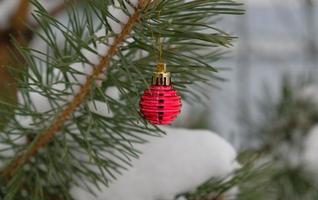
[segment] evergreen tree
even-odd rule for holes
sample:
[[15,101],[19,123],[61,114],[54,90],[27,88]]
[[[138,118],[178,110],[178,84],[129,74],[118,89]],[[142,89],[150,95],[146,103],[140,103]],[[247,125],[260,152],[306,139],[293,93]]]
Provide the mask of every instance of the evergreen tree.
[[[34,200],[53,199],[73,199],[69,189],[77,184],[89,190],[102,184],[106,185],[130,166],[131,158],[137,158],[140,153],[134,145],[145,143],[149,137],[161,136],[164,132],[159,127],[151,125],[140,116],[138,105],[139,97],[143,90],[149,86],[149,79],[158,60],[164,60],[173,74],[174,87],[178,90],[184,101],[199,102],[206,94],[205,86],[214,85],[212,81],[220,79],[217,74],[218,69],[212,63],[222,57],[223,47],[230,47],[234,37],[215,27],[220,15],[241,14],[240,4],[230,0],[197,0],[193,1],[175,0],[121,0],[111,1],[103,0],[63,1],[52,9],[45,8],[40,0],[19,0],[10,3],[17,3],[14,15],[10,15],[9,25],[0,30],[1,38],[0,44],[1,68],[1,105],[0,109],[1,117],[0,152],[1,164],[0,199],[10,200],[30,199]],[[207,198],[216,187],[209,187],[203,194],[199,188],[197,193],[188,194],[189,199]],[[106,91],[115,87],[119,92],[119,99]],[[66,9],[65,20],[53,16]],[[223,186],[216,192],[223,193],[228,187]],[[42,48],[33,44],[35,38]],[[32,18],[27,11],[32,8]]]

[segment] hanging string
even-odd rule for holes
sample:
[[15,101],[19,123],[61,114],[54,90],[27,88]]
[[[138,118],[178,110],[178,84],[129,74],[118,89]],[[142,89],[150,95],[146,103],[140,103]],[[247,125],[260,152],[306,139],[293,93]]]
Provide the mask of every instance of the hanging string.
[[148,27],[151,33],[152,41],[153,46],[155,51],[159,50],[158,51],[159,53],[157,59],[157,63],[159,63],[163,62],[163,45],[161,37],[160,28],[160,22],[161,10],[157,11],[156,10],[157,15],[156,18],[157,16],[158,32],[155,36],[153,29],[151,25],[151,21],[152,20],[148,19]]
[[[160,25],[158,25],[158,33],[157,40],[157,44],[159,48],[159,62],[162,62],[163,60],[163,46],[161,36],[160,29]],[[160,20],[161,10],[158,11],[157,19],[159,24],[160,24]]]

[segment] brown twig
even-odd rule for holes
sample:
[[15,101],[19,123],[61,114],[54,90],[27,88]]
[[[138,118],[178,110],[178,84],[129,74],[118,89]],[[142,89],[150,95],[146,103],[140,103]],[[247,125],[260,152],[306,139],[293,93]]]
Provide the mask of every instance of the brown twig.
[[29,4],[30,4],[29,0],[20,0],[20,3],[16,12],[12,17],[10,21],[11,21],[11,27],[12,29],[22,31],[26,29],[25,23],[29,12]]
[[124,26],[121,32],[116,37],[113,44],[110,47],[108,52],[94,68],[93,73],[87,76],[86,81],[81,87],[78,93],[74,97],[57,116],[51,125],[42,133],[31,143],[29,148],[12,160],[12,162],[7,165],[1,173],[2,176],[8,180],[10,180],[15,171],[25,164],[28,160],[38,152],[40,148],[47,144],[60,129],[64,124],[70,116],[83,101],[92,88],[93,83],[99,76],[107,68],[112,57],[116,54],[118,47],[125,39],[129,34],[133,27],[139,20],[142,9],[151,1],[149,0],[139,0],[139,4],[135,11],[135,13],[130,17],[128,21]]
[[[18,6],[16,13],[11,16],[10,21],[10,27],[6,30],[0,31],[0,96],[2,101],[9,102],[11,103],[16,101],[16,86],[15,79],[11,75],[8,70],[7,66],[17,66],[24,62],[21,56],[16,49],[12,43],[11,38],[12,37],[18,42],[22,44],[26,43],[25,37],[22,36],[26,29],[25,22],[25,18],[26,20],[28,14],[28,10],[29,0],[20,0],[20,4]],[[4,121],[3,116],[0,116],[0,126]],[[13,59],[12,52],[16,56],[14,57],[20,59]]]

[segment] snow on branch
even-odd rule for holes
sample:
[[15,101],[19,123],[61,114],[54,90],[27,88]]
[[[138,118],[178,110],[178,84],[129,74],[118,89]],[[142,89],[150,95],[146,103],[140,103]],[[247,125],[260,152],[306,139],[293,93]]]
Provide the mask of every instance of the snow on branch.
[[110,184],[109,188],[101,186],[101,190],[95,189],[95,196],[78,187],[73,187],[71,192],[74,198],[78,200],[101,200],[105,199],[118,200],[156,200],[160,199],[173,200],[177,195],[192,191],[202,184],[210,178],[223,179],[241,166],[236,160],[236,152],[232,146],[218,135],[212,132],[203,130],[193,130],[165,127],[160,127],[168,134],[162,138],[157,138],[153,137],[149,138],[149,143],[137,146],[143,153],[140,158],[133,160],[132,165],[133,167],[124,173]]

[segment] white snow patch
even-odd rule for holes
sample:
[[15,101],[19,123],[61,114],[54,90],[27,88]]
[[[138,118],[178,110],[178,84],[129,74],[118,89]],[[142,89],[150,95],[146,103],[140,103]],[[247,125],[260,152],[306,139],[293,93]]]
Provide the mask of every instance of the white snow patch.
[[65,2],[65,0],[53,0],[55,1],[49,0],[39,0],[39,2],[45,9],[50,10],[54,9],[55,8]]
[[[95,101],[88,102],[88,106],[91,112],[92,112],[99,115],[106,117],[114,117],[114,114],[113,110],[110,109],[107,103],[95,100]],[[106,91],[106,93],[107,97],[111,98],[115,100],[120,100],[120,92],[117,87],[108,87]]]
[[317,125],[313,127],[306,138],[304,142],[304,149],[302,157],[303,162],[306,172],[310,172],[308,173],[315,176],[316,180],[318,180],[318,147],[317,143],[318,139],[318,125]]
[[95,113],[96,114],[100,115],[104,117],[113,117],[114,115],[112,111],[110,109],[106,103],[99,101],[95,100],[95,101],[88,102],[88,106],[91,112]]
[[77,93],[80,89],[81,85],[85,83],[87,75],[92,73],[93,69],[93,68],[90,64],[78,62],[70,65],[70,68],[74,69],[75,72],[71,72],[67,74],[69,81],[74,84],[73,85],[72,88],[75,93]]
[[139,2],[139,0],[129,0],[129,1],[133,6],[137,7]]
[[111,29],[114,33],[119,34],[122,30],[123,23],[126,23],[128,21],[128,17],[123,11],[119,9],[114,7],[115,6],[109,6],[108,11],[109,9],[109,11],[115,19],[119,20],[117,21],[116,21],[110,17],[107,17],[108,24],[110,25]]
[[299,95],[298,93],[298,97],[300,100],[311,101],[309,102],[313,103],[318,106],[318,85],[314,84],[312,84],[307,86],[306,86],[300,90]]
[[[318,139],[318,125],[314,125],[307,135],[304,139],[303,150],[300,160],[301,159],[305,169],[305,171],[312,175],[314,175],[315,179],[318,180],[318,147],[317,143]],[[318,106],[318,87],[316,84],[312,84],[303,88],[298,95],[300,99],[306,100],[311,102]]]
[[87,49],[81,49],[81,53],[91,64],[95,65],[99,63],[99,55],[97,54],[95,46],[93,44],[89,44]]
[[[89,44],[88,48],[82,49],[81,50],[82,55],[87,59],[88,63],[83,63],[79,62],[71,64],[70,67],[74,69],[80,73],[76,73],[78,74],[70,73],[69,72],[68,77],[72,83],[77,83],[73,86],[73,90],[75,93],[79,91],[80,87],[80,85],[83,85],[86,81],[86,79],[87,75],[91,75],[93,72],[93,65],[97,65],[104,55],[105,57],[109,50],[109,48],[113,43],[115,41],[114,37],[109,37],[106,42],[105,42],[101,40],[98,41],[94,44]],[[100,74],[100,75],[96,81],[96,85],[100,86],[102,82],[105,78],[105,74]],[[106,34],[105,30],[100,30],[96,32],[95,36],[99,38],[107,35],[102,34]]]
[[139,160],[133,160],[132,164],[133,166],[130,170],[125,172],[107,188],[102,185],[100,191],[94,188],[95,196],[77,187],[72,188],[71,193],[76,200],[102,200],[106,199],[117,200],[156,200],[160,199],[173,200],[176,195],[193,190],[210,178],[222,178],[228,175],[239,167],[236,157],[236,153],[233,147],[227,142],[215,133],[204,130],[191,130],[167,127],[162,127],[164,131],[168,134],[162,138],[157,138],[153,137],[149,138],[149,143],[135,147],[143,152]]
[[121,94],[118,88],[116,87],[108,87],[106,91],[106,95],[112,98],[112,99],[119,100],[120,100],[120,96]]
[[109,11],[112,15],[114,17],[120,22],[124,24],[126,24],[127,23],[129,18],[124,11],[120,9],[113,6],[109,6],[108,9]]
[[[32,111],[33,110],[37,112],[43,113],[49,111],[51,108],[51,106],[47,98],[47,97],[44,96],[36,92],[29,92],[29,98],[31,103],[32,101],[32,105],[29,106],[33,107]],[[18,93],[18,103],[22,105],[25,105],[26,103],[21,94],[22,93]],[[27,96],[26,98],[28,98]]]
[[[85,75],[91,74],[93,69],[91,71],[90,67],[99,63],[101,58],[107,54],[109,50],[109,48],[115,41],[114,37],[109,37],[106,41],[100,40],[95,44],[91,44],[86,48],[81,50],[81,52],[85,58],[89,61],[90,64],[82,63],[75,63],[69,66],[79,71],[84,73],[82,74],[77,74],[74,78],[74,74],[70,74],[69,77],[73,80],[77,80],[78,85],[75,85],[73,89],[76,93],[79,90],[80,86],[85,83],[86,79]],[[108,22],[114,32],[118,35],[122,30],[123,24],[127,23],[129,18],[123,11],[111,5],[108,9],[112,14],[119,22],[116,21],[108,17]],[[106,36],[106,30],[102,29],[96,32],[95,36],[99,38],[105,36]],[[99,78],[96,82],[97,85],[101,85],[102,81],[106,76],[102,73]],[[133,5],[139,2],[132,1]]]
[[[11,157],[17,154],[17,152],[11,147],[13,146],[17,147],[18,146],[24,145],[28,142],[27,141],[26,137],[18,135],[8,135],[5,133],[0,132],[2,135],[0,138],[0,144],[1,156],[7,157]],[[0,168],[4,167],[5,165],[5,163],[4,162],[0,162]],[[2,141],[5,140],[5,142]]]
[[[61,5],[66,1],[64,0],[38,0],[41,5],[49,12],[47,13],[50,13],[59,6]],[[28,22],[32,24],[37,24],[37,22],[34,18],[31,13],[33,13],[37,8],[33,5],[31,5],[29,17],[28,15]]]
[[[138,3],[129,3],[125,1],[124,0],[125,7],[126,7],[129,14],[133,14],[135,11],[136,6],[134,6]],[[131,0],[130,2],[132,2]],[[137,2],[136,0],[135,2]]]
[[106,30],[102,28],[103,29],[98,29],[100,30],[96,31],[95,36],[99,38],[101,37],[105,37],[107,33],[106,34]]

